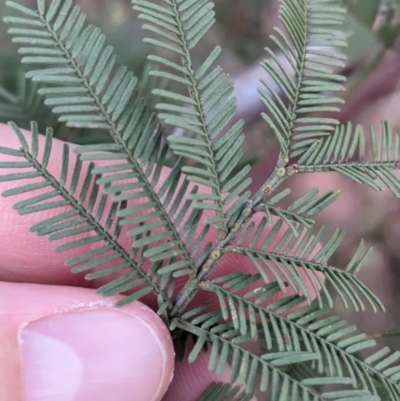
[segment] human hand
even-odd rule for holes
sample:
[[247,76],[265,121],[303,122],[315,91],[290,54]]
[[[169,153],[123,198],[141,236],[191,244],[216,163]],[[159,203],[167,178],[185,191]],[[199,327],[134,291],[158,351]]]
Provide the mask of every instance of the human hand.
[[[75,255],[74,251],[55,253],[55,244],[30,232],[29,228],[34,224],[60,212],[59,209],[21,216],[11,207],[15,202],[29,198],[29,194],[23,194],[17,197],[0,198],[0,332],[0,401],[161,401],[195,401],[211,381],[229,381],[229,368],[218,378],[207,370],[207,355],[202,355],[194,364],[180,363],[174,364],[174,352],[171,337],[167,328],[151,308],[154,304],[147,297],[143,302],[136,302],[122,308],[114,307],[115,302],[122,297],[104,298],[96,293],[94,288],[104,283],[100,281],[87,282],[82,275],[73,275],[63,263]],[[237,255],[226,255],[212,274],[223,275],[233,271],[254,271],[253,266],[244,258]],[[54,140],[51,159],[48,168],[56,177],[59,173],[62,148],[62,141]],[[8,126],[0,125],[0,146],[19,148],[16,136]],[[214,299],[199,294],[193,305],[208,304],[212,307],[217,307]],[[14,186],[12,182],[0,181],[0,193]],[[130,238],[122,236],[123,246],[129,247]],[[215,240],[217,233],[211,229],[208,240]],[[275,243],[282,237],[278,232]]]

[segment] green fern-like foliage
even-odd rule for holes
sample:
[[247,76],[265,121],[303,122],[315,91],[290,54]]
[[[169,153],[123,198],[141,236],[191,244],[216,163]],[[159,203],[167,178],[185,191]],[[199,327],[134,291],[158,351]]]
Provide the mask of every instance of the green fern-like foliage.
[[276,28],[276,35],[271,38],[285,56],[287,63],[294,73],[294,79],[290,78],[287,68],[278,60],[270,49],[266,49],[271,58],[262,64],[266,71],[283,91],[289,102],[284,103],[267,81],[261,80],[264,88],[260,90],[261,98],[270,113],[264,113],[263,117],[273,130],[279,142],[283,156],[302,154],[316,139],[334,130],[339,121],[331,117],[313,117],[312,113],[331,113],[339,110],[337,105],[343,102],[340,97],[334,97],[334,93],[343,90],[344,77],[334,72],[334,67],[343,67],[345,58],[335,49],[346,45],[345,34],[336,28],[343,22],[345,11],[337,2],[330,1],[326,2],[316,0],[307,2],[282,2],[280,13],[280,19],[286,32]]
[[218,401],[251,401],[251,396],[241,391],[240,387],[236,386],[232,388],[228,384],[218,383],[211,383],[209,386],[200,397],[197,401],[207,401],[211,400]]
[[[140,12],[139,17],[147,23],[142,27],[154,34],[156,38],[146,38],[145,41],[180,57],[180,65],[171,59],[154,55],[149,56],[150,60],[159,64],[160,68],[149,73],[170,80],[184,86],[186,95],[176,92],[154,89],[153,93],[164,98],[166,103],[158,103],[157,108],[160,112],[159,116],[166,124],[185,129],[187,135],[179,136],[169,136],[168,141],[175,154],[197,162],[197,167],[185,166],[182,170],[190,181],[201,184],[210,189],[189,198],[196,200],[195,207],[202,209],[215,211],[215,216],[207,219],[210,224],[214,224],[224,236],[237,215],[240,208],[249,196],[249,192],[243,193],[251,181],[243,180],[249,171],[249,166],[244,167],[234,175],[231,174],[243,155],[242,143],[245,137],[242,131],[244,121],[238,121],[228,129],[228,125],[236,112],[236,99],[232,98],[233,84],[218,66],[212,66],[222,50],[217,46],[198,69],[193,66],[191,51],[199,43],[214,21],[213,2],[176,2],[164,1],[164,6],[156,6],[153,2],[139,0],[133,2],[135,10]],[[190,134],[197,134],[195,138]]]
[[[52,216],[31,226],[31,231],[58,243],[56,252],[75,249],[75,256],[65,263],[75,272],[85,273],[87,279],[108,279],[97,291],[106,296],[125,294],[120,305],[152,296],[157,299],[158,311],[169,328],[181,356],[193,363],[206,348],[209,354],[209,369],[219,375],[230,365],[231,379],[238,387],[214,382],[198,400],[205,401],[249,400],[255,391],[267,392],[271,400],[318,400],[367,401],[400,399],[400,353],[376,348],[376,342],[331,312],[336,300],[356,311],[385,311],[381,301],[356,277],[371,252],[363,242],[344,268],[334,267],[329,259],[342,243],[345,234],[340,228],[325,236],[326,228],[315,228],[315,216],[338,199],[340,192],[311,190],[285,208],[281,206],[291,190],[283,185],[289,175],[335,171],[379,191],[378,180],[398,197],[400,183],[393,171],[399,167],[399,135],[393,133],[387,123],[383,123],[381,145],[373,127],[368,138],[360,126],[340,125],[334,117],[345,79],[335,71],[346,59],[337,51],[347,43],[340,27],[346,12],[337,0],[281,0],[280,17],[282,25],[271,39],[287,60],[283,62],[268,48],[268,59],[262,64],[269,78],[261,77],[260,97],[266,108],[262,116],[272,130],[281,149],[274,172],[254,195],[249,194],[249,166],[241,167],[244,121],[235,121],[236,99],[232,98],[233,84],[216,62],[222,48],[216,47],[199,66],[195,65],[192,53],[214,22],[213,3],[206,0],[133,0],[133,7],[151,35],[143,40],[157,48],[148,58],[156,67],[140,80],[124,66],[119,66],[114,51],[99,28],[85,24],[85,16],[71,0],[38,1],[34,11],[13,1],[7,1],[11,14],[5,18],[13,42],[18,46],[30,92],[25,105],[34,116],[33,105],[44,106],[57,127],[108,132],[108,139],[96,144],[82,144],[72,149],[65,143],[57,176],[48,168],[52,153],[52,127],[41,138],[37,123],[30,123],[30,139],[19,130],[29,116],[19,105],[19,98],[0,90],[0,116],[17,122],[10,124],[20,144],[15,148],[0,147],[0,180],[16,183],[1,195],[8,197],[30,195],[13,206],[22,215],[52,210]],[[210,275],[225,257],[243,258],[253,267],[252,273],[236,272],[210,279]],[[201,290],[218,300],[219,310],[209,310],[206,305],[193,307],[191,303]],[[143,91],[152,82],[153,101],[149,102]],[[257,340],[261,352],[250,351],[247,344]],[[365,156],[369,139],[371,158]],[[172,154],[175,164],[168,169]],[[279,92],[269,83],[274,80]]]
[[[393,133],[389,124],[385,120],[382,124],[382,135],[381,144],[378,144],[377,133],[374,127],[370,127],[370,133],[369,138],[365,135],[362,127],[358,126],[353,134],[351,124],[338,127],[333,134],[324,140],[320,140],[314,143],[303,155],[298,162],[299,166],[299,171],[304,172],[321,171],[336,171],[346,176],[359,183],[363,183],[375,190],[381,191],[382,187],[375,181],[378,180],[393,192],[396,197],[400,197],[400,182],[394,171],[400,168],[399,162],[400,142],[399,135]],[[367,138],[371,142],[371,160],[366,161],[366,146]]]

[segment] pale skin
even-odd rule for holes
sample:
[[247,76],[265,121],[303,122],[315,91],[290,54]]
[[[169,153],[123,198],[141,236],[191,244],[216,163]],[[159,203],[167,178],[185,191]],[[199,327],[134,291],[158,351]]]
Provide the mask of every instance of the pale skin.
[[[44,237],[39,237],[28,230],[32,225],[60,211],[50,211],[19,216],[12,206],[19,200],[27,199],[29,195],[24,194],[18,197],[0,198],[0,401],[82,401],[86,400],[143,401],[195,401],[211,381],[227,381],[229,377],[229,368],[219,378],[207,370],[207,355],[201,355],[194,364],[175,363],[173,344],[168,330],[154,311],[154,299],[150,297],[120,309],[113,305],[120,297],[105,299],[94,291],[101,282],[87,282],[82,275],[74,275],[64,264],[65,260],[78,255],[73,252],[55,253],[56,243],[50,242]],[[254,272],[252,264],[244,258],[236,255],[226,255],[210,276],[223,275],[233,271]],[[0,146],[18,148],[18,142],[10,127],[0,124]],[[54,140],[49,169],[57,178],[60,170],[61,141]],[[199,293],[192,306],[206,303],[215,309],[217,301],[209,294]],[[41,340],[53,341],[54,349],[54,360],[46,360],[46,343]],[[12,182],[0,182],[0,193],[16,185]],[[59,351],[70,370],[63,372],[64,365],[55,357]],[[211,229],[208,240],[215,240],[217,233]],[[91,353],[89,349],[97,341],[99,346]],[[0,155],[0,161],[8,160],[6,156]],[[130,238],[126,238],[124,245],[129,246]],[[75,350],[73,356],[69,351],[71,346]],[[29,141],[30,133],[23,131]],[[105,370],[98,370],[101,365],[105,366]],[[102,374],[106,378],[97,381]],[[39,352],[43,344],[45,351]],[[114,346],[122,352],[114,351]],[[256,214],[255,219],[262,218]]]

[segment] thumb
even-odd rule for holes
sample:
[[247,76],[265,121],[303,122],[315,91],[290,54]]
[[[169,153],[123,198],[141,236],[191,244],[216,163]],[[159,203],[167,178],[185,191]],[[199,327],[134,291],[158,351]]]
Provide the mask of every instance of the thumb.
[[114,308],[115,298],[105,299],[88,289],[27,284],[0,283],[0,376],[0,401],[85,401],[90,400],[103,401],[159,401],[166,391],[171,380],[174,366],[174,352],[171,338],[165,326],[156,314],[138,301],[124,308]]

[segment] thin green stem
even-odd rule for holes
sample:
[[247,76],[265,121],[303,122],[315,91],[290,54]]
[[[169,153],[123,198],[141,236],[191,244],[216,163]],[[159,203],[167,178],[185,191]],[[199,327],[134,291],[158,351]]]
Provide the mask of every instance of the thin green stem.
[[206,115],[201,98],[197,80],[195,76],[194,69],[184,30],[176,1],[172,1],[171,7],[177,27],[179,31],[183,54],[182,58],[182,62],[186,69],[189,73],[186,76],[190,83],[189,91],[189,95],[196,103],[196,108],[199,113],[198,119],[201,124],[202,131],[204,132],[203,138],[206,142],[208,151],[210,154],[209,161],[211,165],[209,169],[213,176],[218,178],[215,181],[216,187],[211,190],[218,196],[215,201],[220,211],[223,211],[222,190],[219,179],[220,175],[217,168],[215,153],[212,147],[211,141],[211,137],[207,123]]
[[382,167],[386,167],[391,169],[396,170],[400,169],[400,165],[396,165],[396,161],[390,161],[388,162],[356,162],[336,163],[332,163],[313,165],[299,165],[297,169],[297,173],[304,173],[327,172],[334,171],[334,168],[343,166],[347,169],[371,169],[373,173],[373,168]]
[[394,328],[396,329],[391,329],[383,331],[378,332],[370,336],[370,338],[377,340],[382,340],[388,337],[396,337],[400,336],[400,328]]
[[251,219],[256,212],[258,205],[265,201],[266,197],[272,193],[291,173],[290,167],[285,169],[286,159],[280,155],[275,170],[264,184],[251,199],[246,202],[242,208],[241,214],[224,239],[217,240],[214,246],[210,252],[209,257],[199,270],[196,276],[188,281],[177,297],[171,312],[172,317],[179,316],[193,299],[200,289],[199,283],[205,280],[215,267],[222,256],[224,248],[232,244],[240,232],[241,228]]

